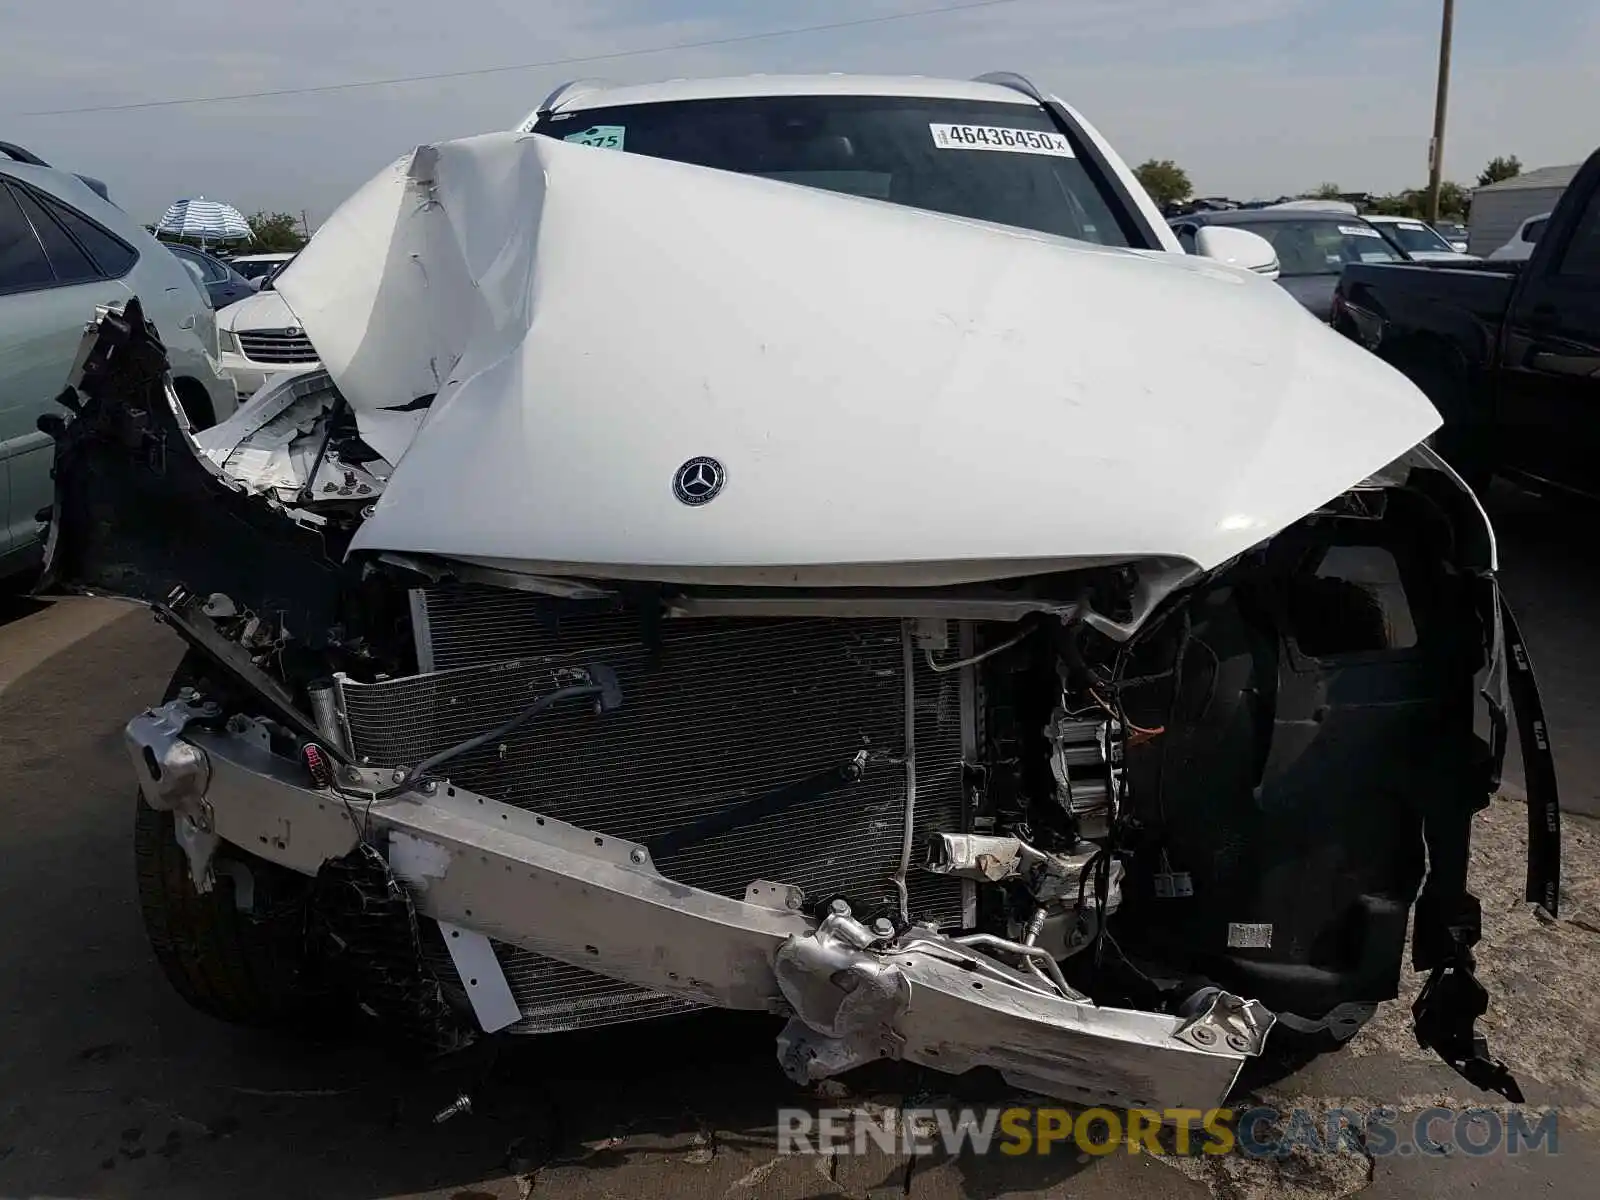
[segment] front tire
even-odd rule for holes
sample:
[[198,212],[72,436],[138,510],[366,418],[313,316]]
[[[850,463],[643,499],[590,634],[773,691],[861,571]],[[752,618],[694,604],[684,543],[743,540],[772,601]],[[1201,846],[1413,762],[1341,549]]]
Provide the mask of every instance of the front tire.
[[[302,884],[296,875],[227,846],[218,850],[214,884],[210,892],[198,892],[191,876],[188,858],[175,837],[173,813],[152,809],[140,795],[135,817],[135,855],[140,906],[149,942],[162,971],[179,995],[192,1007],[221,1021],[259,1028],[287,1028],[311,1014],[315,994],[306,981]],[[249,879],[251,912],[241,911],[237,899],[242,878]]]
[[[196,1010],[229,1023],[260,1028],[283,1028],[298,1024],[317,1009],[318,991],[311,979],[311,960],[306,948],[305,917],[312,881],[225,843],[218,846],[214,861],[214,885],[202,894],[194,884],[187,855],[176,839],[174,814],[151,808],[140,793],[136,801],[134,836],[138,895],[148,938],[160,968],[179,995]],[[185,686],[211,692],[207,658],[190,650],[168,684],[165,700],[173,700]],[[247,912],[239,904],[241,886],[249,886]]]

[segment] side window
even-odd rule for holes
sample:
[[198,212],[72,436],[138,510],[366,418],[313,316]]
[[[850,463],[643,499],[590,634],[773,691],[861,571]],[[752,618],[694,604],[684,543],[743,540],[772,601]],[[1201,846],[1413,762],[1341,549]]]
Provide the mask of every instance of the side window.
[[207,284],[224,282],[228,276],[228,270],[226,266],[204,254],[195,256],[202,270],[205,281]]
[[56,279],[44,250],[18,205],[10,188],[0,181],[0,294],[54,286]]
[[1570,241],[1563,254],[1558,273],[1565,276],[1576,276],[1600,282],[1600,187],[1591,194]]
[[99,273],[94,263],[28,190],[16,189],[15,196],[44,246],[59,284],[72,284],[92,281],[99,278]]
[[198,282],[205,284],[220,282],[226,278],[226,269],[208,256],[200,252],[181,246],[174,245],[169,248],[185,265]]
[[71,208],[51,197],[43,197],[44,204],[88,252],[105,277],[118,278],[126,274],[138,260],[138,252],[119,239]]

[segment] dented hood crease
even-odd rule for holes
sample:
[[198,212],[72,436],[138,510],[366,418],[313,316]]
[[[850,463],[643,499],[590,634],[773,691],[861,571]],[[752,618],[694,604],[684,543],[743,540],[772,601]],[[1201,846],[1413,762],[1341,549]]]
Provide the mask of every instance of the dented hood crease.
[[[366,431],[409,402],[437,393],[426,413],[384,439],[397,471],[352,548],[440,555],[529,569],[735,582],[802,582],[823,569],[834,583],[870,566],[878,583],[899,564],[908,582],[1050,569],[1091,558],[1178,557],[1209,569],[1265,538],[1407,451],[1440,423],[1427,399],[1395,371],[1314,320],[1275,285],[1228,267],[1179,255],[1114,250],[760,179],[526,135],[499,134],[424,147],[379,175],[333,216],[278,283]],[[699,508],[673,499],[674,472],[695,456],[715,457],[727,472],[723,493]]]

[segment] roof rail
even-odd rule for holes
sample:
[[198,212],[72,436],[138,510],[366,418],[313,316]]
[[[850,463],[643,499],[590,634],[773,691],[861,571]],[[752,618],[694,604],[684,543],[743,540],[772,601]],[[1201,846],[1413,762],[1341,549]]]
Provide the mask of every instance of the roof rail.
[[554,111],[559,104],[577,94],[588,91],[601,90],[614,86],[610,81],[596,78],[584,78],[563,83],[554,89],[524,121],[518,128],[518,132],[528,132],[543,115]]
[[26,164],[48,168],[49,164],[21,146],[11,143],[0,141],[0,153],[4,153],[14,160]]
[[77,174],[76,177],[84,183],[93,191],[103,199],[111,203],[111,200],[107,184],[103,181],[97,178],[82,174]]
[[1042,104],[1047,102],[1047,96],[1031,81],[1019,73],[1007,71],[985,73],[977,77],[974,82],[988,83],[1019,92]]

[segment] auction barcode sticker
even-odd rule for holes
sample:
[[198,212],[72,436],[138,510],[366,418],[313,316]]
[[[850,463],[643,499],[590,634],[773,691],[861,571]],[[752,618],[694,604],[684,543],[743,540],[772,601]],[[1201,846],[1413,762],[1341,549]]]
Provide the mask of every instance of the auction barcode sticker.
[[1349,236],[1377,238],[1382,236],[1377,230],[1369,226],[1359,226],[1339,225],[1339,231],[1342,235]]
[[1043,155],[1071,158],[1075,156],[1067,139],[1063,134],[1015,128],[950,124],[929,124],[934,143],[939,149],[966,149]]

